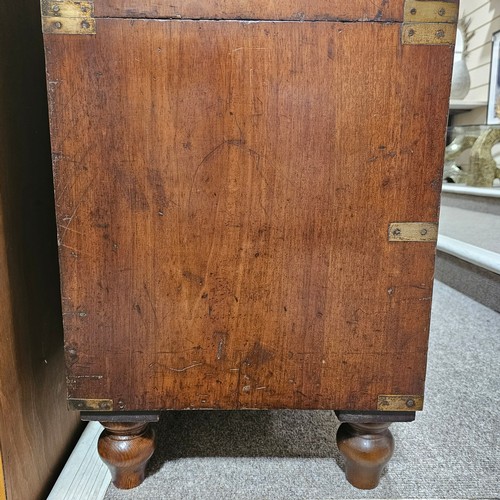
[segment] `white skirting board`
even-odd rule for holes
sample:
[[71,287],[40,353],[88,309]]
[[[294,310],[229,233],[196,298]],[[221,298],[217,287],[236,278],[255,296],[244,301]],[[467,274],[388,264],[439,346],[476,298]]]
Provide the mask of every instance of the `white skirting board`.
[[480,188],[472,187],[460,184],[448,184],[444,183],[442,187],[442,192],[445,193],[474,196],[492,198],[500,198],[500,187]]
[[111,481],[111,476],[107,468],[98,455],[97,448],[97,441],[99,436],[103,429],[102,425],[98,422],[89,422],[62,471],[47,500],[102,500],[105,495]]
[[439,235],[437,243],[437,249],[482,268],[497,274],[500,274],[500,255],[496,253],[443,235]]

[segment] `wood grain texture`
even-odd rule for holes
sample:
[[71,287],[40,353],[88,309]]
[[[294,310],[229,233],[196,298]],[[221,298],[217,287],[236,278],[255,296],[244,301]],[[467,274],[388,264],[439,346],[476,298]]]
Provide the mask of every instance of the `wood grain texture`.
[[212,19],[305,20],[365,20],[388,21],[394,20],[401,21],[403,16],[403,1],[373,0],[317,0],[313,1],[307,0],[251,0],[186,0],[175,2],[167,2],[156,0],[95,0],[95,17],[157,18]]
[[114,399],[114,410],[185,408],[318,408],[376,410],[378,394],[423,394],[435,247],[433,243],[387,241],[390,222],[437,222],[453,47],[400,46],[400,24],[313,22],[251,23],[99,19],[96,37],[46,35],[53,152],[70,397]]
[[73,444],[78,425],[77,415],[68,413],[65,404],[64,357],[56,245],[55,241],[54,206],[50,162],[50,150],[39,5],[36,1],[20,0],[8,15],[0,16],[0,333],[0,445],[8,500],[26,500],[45,498]]

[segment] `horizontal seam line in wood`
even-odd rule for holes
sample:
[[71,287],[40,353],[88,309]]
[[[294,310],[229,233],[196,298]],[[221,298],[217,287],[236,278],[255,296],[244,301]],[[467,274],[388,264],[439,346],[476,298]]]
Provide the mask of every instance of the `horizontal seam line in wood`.
[[[403,24],[403,20],[385,19],[338,19],[334,18],[330,19],[270,19],[244,18],[207,18],[151,17],[117,16],[94,16],[93,19],[98,20],[102,20],[107,19],[143,21],[194,21],[198,22],[202,21],[217,22],[236,22],[259,23],[317,23],[372,23],[393,25],[394,24]],[[451,23],[442,23],[446,25]]]

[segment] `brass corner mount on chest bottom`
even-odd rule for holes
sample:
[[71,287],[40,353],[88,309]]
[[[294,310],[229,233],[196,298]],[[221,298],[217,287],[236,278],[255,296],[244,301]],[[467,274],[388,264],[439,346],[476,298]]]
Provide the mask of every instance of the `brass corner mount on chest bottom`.
[[377,403],[377,411],[402,411],[406,412],[411,411],[419,411],[423,410],[424,397],[420,395],[379,395]]
[[96,23],[94,17],[94,4],[93,0],[41,0],[42,28],[43,33],[50,34],[78,34],[87,35],[96,33]]
[[68,398],[67,405],[69,410],[78,411],[113,411],[113,400],[107,399],[82,399]]

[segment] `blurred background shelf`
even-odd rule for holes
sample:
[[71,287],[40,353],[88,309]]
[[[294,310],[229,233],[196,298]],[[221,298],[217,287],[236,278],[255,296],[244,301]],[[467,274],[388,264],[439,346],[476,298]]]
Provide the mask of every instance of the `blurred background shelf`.
[[487,103],[486,101],[456,100],[450,100],[450,115],[458,114],[467,112],[477,108],[486,107]]

